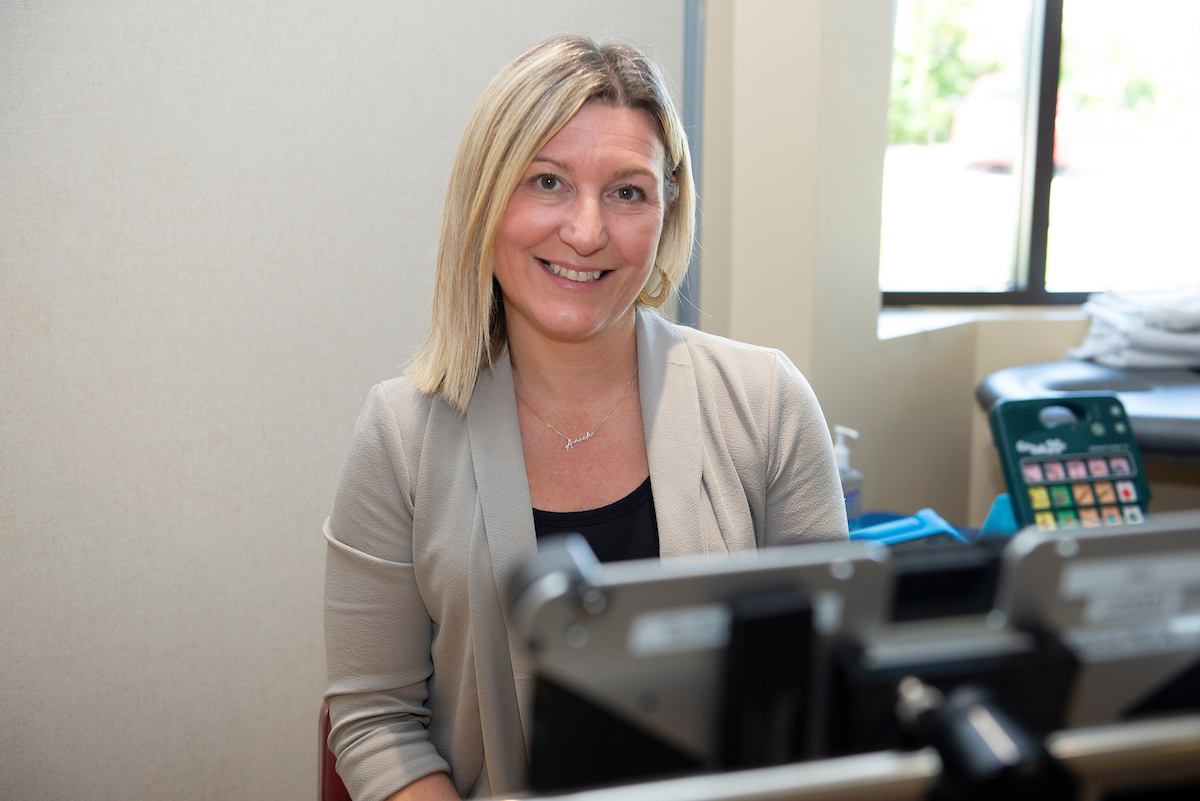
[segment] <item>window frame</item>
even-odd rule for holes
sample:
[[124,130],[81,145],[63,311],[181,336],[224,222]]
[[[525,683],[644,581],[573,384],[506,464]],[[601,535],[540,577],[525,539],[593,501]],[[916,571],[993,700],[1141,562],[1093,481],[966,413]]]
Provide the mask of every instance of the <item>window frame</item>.
[[1061,64],[1063,0],[1036,0],[1032,13],[1034,26],[1029,69],[1030,81],[1027,105],[1027,119],[1023,154],[1034,153],[1032,161],[1024,156],[1013,169],[1019,171],[1022,184],[1020,216],[1017,235],[1016,286],[1011,290],[999,292],[881,292],[883,307],[935,306],[1024,305],[1034,306],[1077,305],[1085,301],[1090,292],[1048,292],[1045,287],[1050,195],[1054,171],[1054,145],[1056,108]]

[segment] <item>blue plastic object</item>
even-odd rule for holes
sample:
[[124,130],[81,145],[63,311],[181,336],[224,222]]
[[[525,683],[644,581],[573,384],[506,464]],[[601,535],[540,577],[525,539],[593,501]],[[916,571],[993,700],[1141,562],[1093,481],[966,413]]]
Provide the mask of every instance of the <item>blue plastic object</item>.
[[908,517],[907,515],[888,511],[871,511],[863,514],[857,522],[857,525],[853,525],[849,528],[852,531],[859,528],[872,527],[882,523],[894,521]]
[[978,539],[1011,537],[1018,531],[1010,497],[1006,492],[997,496],[978,535]]
[[889,545],[893,545],[924,537],[942,534],[948,535],[959,542],[968,543],[967,539],[932,509],[928,508],[919,511],[913,516],[863,527],[850,532],[850,538],[856,540],[866,539]]

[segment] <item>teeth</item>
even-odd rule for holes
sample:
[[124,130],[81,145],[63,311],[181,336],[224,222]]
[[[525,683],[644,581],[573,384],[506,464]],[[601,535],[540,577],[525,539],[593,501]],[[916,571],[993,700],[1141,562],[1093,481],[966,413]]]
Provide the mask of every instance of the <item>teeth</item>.
[[576,282],[591,282],[596,280],[602,275],[603,271],[599,270],[593,271],[575,271],[544,260],[540,260],[552,273]]

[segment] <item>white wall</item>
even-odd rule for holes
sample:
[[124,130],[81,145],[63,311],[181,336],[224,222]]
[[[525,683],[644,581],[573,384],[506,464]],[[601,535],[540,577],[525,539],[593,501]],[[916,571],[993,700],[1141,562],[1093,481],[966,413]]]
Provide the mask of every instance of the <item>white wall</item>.
[[558,31],[621,35],[653,47],[674,76],[682,75],[682,3],[536,1],[165,3],[143,1],[0,3],[0,798],[311,798],[315,795],[317,711],[325,680],[321,620],[323,544],[320,534],[355,417],[371,383],[397,374],[421,335],[445,177],[463,123],[487,79],[522,49]]

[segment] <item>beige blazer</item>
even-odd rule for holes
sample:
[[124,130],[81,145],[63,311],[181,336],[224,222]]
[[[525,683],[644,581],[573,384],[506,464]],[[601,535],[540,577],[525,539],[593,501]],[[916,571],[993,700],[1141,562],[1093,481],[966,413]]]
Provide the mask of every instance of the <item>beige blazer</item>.
[[[460,416],[440,400],[419,394],[407,377],[374,386],[356,427],[325,534],[327,542],[325,616],[333,747],[341,776],[356,799],[374,801],[429,773],[447,770],[463,796],[480,797],[520,790],[526,783],[533,694],[532,658],[506,623],[502,600],[506,578],[536,547],[510,362],[505,357],[481,373],[466,415]],[[671,325],[653,313],[639,311],[637,325],[640,398],[662,557],[711,554],[765,546],[846,538],[847,523],[827,425],[808,383],[783,354]]]

